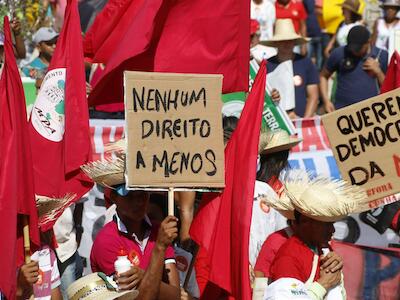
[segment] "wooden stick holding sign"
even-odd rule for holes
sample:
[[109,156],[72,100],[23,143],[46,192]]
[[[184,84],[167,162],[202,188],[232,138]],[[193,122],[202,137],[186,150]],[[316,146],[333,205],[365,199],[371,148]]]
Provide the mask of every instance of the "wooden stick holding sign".
[[24,215],[23,218],[23,228],[24,246],[24,252],[25,262],[26,264],[31,262],[30,251],[30,245],[29,228],[29,224],[28,217]]
[[174,214],[174,188],[170,187],[168,190],[168,215],[173,216]]

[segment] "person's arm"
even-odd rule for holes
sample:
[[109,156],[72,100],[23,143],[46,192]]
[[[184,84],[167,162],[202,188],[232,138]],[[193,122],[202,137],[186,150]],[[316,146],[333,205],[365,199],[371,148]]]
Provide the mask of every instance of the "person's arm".
[[334,112],[335,108],[328,96],[328,81],[332,74],[325,67],[321,70],[320,77],[320,93],[323,103],[324,108],[327,113]]
[[320,274],[320,278],[309,286],[308,285],[307,290],[309,297],[313,300],[323,300],[329,290],[340,284],[341,278],[341,271],[331,272],[328,270],[321,270]]
[[25,264],[20,268],[18,272],[17,287],[17,291],[16,298],[19,299],[26,299],[30,297],[33,293],[33,284],[37,282],[39,274],[39,265],[37,261],[32,261],[29,263]]
[[63,299],[59,285],[58,287],[52,289],[51,294],[51,300],[63,300]]
[[179,207],[179,211],[181,223],[180,234],[179,232],[180,237],[180,241],[183,245],[190,241],[189,229],[193,220],[194,210],[194,204],[195,200],[196,192],[186,191],[178,192],[178,196],[177,200]]
[[139,285],[139,295],[138,300],[172,299],[180,299],[180,289],[174,286],[161,283],[165,259],[165,252],[168,247],[178,235],[177,222],[177,218],[173,216],[167,216],[161,224],[158,233],[156,244],[153,250],[150,263]]
[[324,51],[324,55],[327,59],[329,57],[330,53],[334,47],[336,39],[336,32],[331,38],[329,42]]
[[371,74],[377,78],[379,85],[383,85],[382,84],[385,78],[385,75],[380,67],[379,60],[371,57],[368,57],[366,61],[364,62],[363,66],[363,70],[370,73]]
[[14,53],[17,59],[24,59],[26,56],[26,50],[23,37],[22,38],[21,31],[21,23],[18,18],[14,17],[11,22],[10,26],[14,36],[15,42],[15,46]]
[[371,44],[373,47],[376,43],[378,33],[377,30],[378,20],[379,19],[375,20],[373,28],[373,31],[371,37]]
[[313,117],[317,109],[318,105],[319,96],[318,89],[318,84],[311,84],[306,86],[307,94],[307,100],[305,112],[304,116],[305,118],[312,117]]

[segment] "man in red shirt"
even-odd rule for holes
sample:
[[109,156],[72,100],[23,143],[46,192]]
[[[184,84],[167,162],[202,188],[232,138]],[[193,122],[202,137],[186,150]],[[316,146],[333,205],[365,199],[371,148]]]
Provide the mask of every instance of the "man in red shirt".
[[303,4],[301,0],[277,0],[275,6],[276,4],[276,19],[291,19],[293,23],[296,33],[300,34],[304,37],[306,37],[306,24],[305,20],[307,19],[307,14]]
[[[343,283],[342,271],[343,263],[341,257],[331,251],[329,243],[335,230],[333,225],[335,221],[339,220],[352,213],[364,211],[369,209],[367,197],[365,191],[358,187],[350,185],[343,181],[332,181],[326,178],[320,177],[311,180],[298,177],[285,182],[285,190],[284,205],[281,199],[273,201],[266,199],[269,205],[279,210],[283,207],[287,210],[294,210],[295,234],[282,245],[276,255],[270,267],[270,278],[272,282],[265,292],[268,300],[301,299],[335,299],[339,300],[347,298]],[[298,298],[293,298],[294,294]]]

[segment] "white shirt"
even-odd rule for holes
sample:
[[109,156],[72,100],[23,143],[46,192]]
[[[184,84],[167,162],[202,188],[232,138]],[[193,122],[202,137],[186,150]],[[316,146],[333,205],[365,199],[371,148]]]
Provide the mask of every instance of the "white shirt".
[[53,227],[58,246],[55,250],[57,254],[58,258],[61,262],[64,262],[74,255],[77,250],[78,245],[76,239],[76,233],[74,225],[73,216],[73,210],[76,205],[72,205],[64,210],[63,214],[57,220]]
[[269,0],[265,0],[259,5],[250,0],[251,2],[251,19],[254,19],[258,21],[260,25],[260,29],[261,35],[260,40],[262,41],[270,39],[273,35],[274,24],[276,17],[275,5]]

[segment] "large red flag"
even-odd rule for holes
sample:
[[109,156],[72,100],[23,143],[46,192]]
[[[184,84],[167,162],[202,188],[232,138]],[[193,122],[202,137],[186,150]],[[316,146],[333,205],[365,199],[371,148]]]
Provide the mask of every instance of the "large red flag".
[[[191,227],[190,233],[192,238],[196,241],[207,255],[210,270],[209,281],[213,284],[224,290],[234,299],[247,300],[251,299],[251,293],[249,273],[249,238],[256,171],[258,148],[264,96],[265,96],[266,70],[265,62],[263,62],[256,78],[250,94],[246,102],[237,127],[232,136],[225,150],[225,188],[222,194],[218,195],[213,199],[208,199],[206,203],[202,205]],[[201,299],[218,299],[214,289],[212,294],[207,294],[207,287]]]
[[[31,113],[30,132],[35,175],[35,188],[36,194],[52,197],[63,197],[67,194],[76,194],[75,200],[81,198],[93,185],[92,181],[80,170],[80,166],[91,160],[91,147],[86,92],[85,74],[83,56],[82,42],[79,17],[77,6],[77,0],[68,0],[66,9],[64,22],[48,72],[45,77]],[[49,223],[42,230],[49,228],[53,224]]]
[[384,93],[395,89],[399,87],[400,87],[400,56],[398,52],[394,51],[389,65],[386,73],[384,81],[381,87],[381,93]]
[[0,278],[0,291],[9,299],[15,299],[17,276],[17,266],[23,263],[24,254],[22,230],[22,214],[29,217],[30,236],[31,242],[39,246],[38,218],[35,199],[33,178],[32,159],[29,144],[28,125],[24,91],[14,55],[8,17],[4,17],[4,64],[0,81],[0,200],[0,235],[1,239],[0,256],[1,273]]
[[173,0],[131,1],[127,4],[125,0],[111,0],[98,16],[92,28],[88,31],[85,46],[87,55],[94,58],[96,62],[106,63],[106,68],[102,77],[89,96],[89,103],[95,105],[112,102],[116,99],[123,102],[123,86],[122,82],[124,70],[190,73],[201,73],[224,74],[223,93],[248,90],[249,30],[249,0],[219,0],[217,4],[214,0]]

